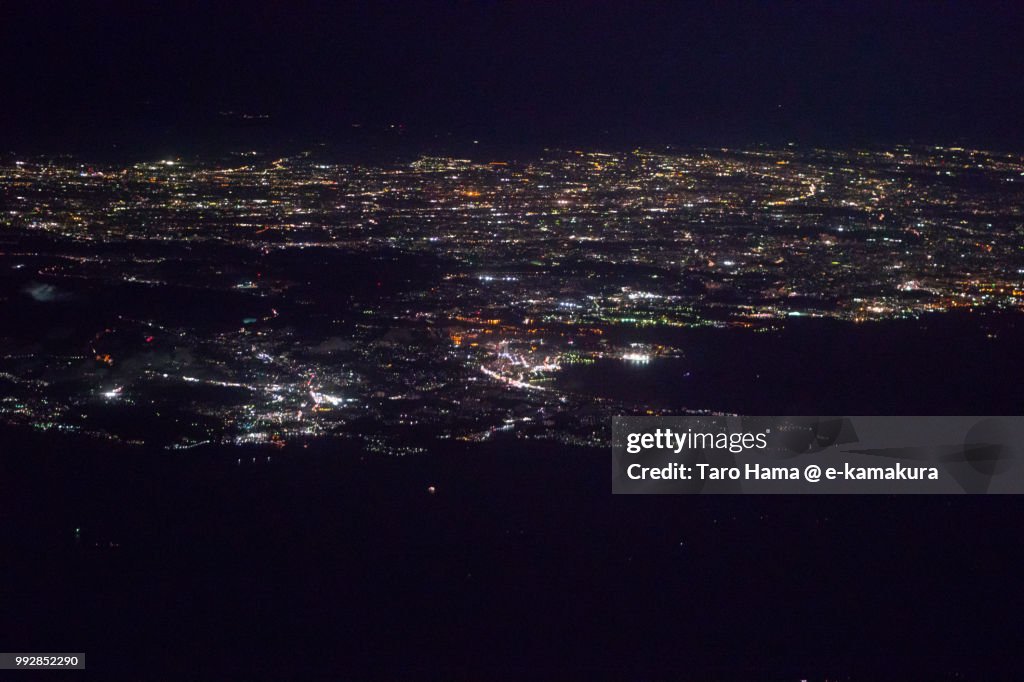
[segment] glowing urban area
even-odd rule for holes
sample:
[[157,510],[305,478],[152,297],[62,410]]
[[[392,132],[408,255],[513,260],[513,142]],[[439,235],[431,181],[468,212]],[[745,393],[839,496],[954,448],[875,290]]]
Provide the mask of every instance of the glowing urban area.
[[[599,153],[556,149],[527,160],[468,160],[434,157],[379,164],[338,164],[313,151],[276,159],[254,151],[207,159],[164,159],[126,165],[102,165],[73,157],[4,157],[0,166],[0,265],[6,318],[0,334],[0,421],[176,450],[212,444],[299,446],[315,437],[354,439],[370,451],[400,456],[437,440],[482,441],[497,436],[603,446],[614,414],[660,412],[662,406],[615,397],[563,376],[577,366],[606,363],[645,365],[688,355],[686,333],[774,334],[801,318],[826,318],[833,324],[860,326],[968,311],[974,315],[1017,314],[1024,302],[1024,157],[947,146],[832,150],[793,147]],[[727,404],[675,404],[672,413],[730,412]]]

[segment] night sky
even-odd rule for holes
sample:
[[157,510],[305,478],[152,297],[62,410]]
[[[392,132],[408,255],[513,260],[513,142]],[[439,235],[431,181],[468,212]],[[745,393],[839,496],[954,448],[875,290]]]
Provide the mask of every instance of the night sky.
[[[957,143],[1019,150],[1024,107],[1023,5],[1019,3],[687,3],[510,2],[307,4],[265,1],[245,3],[24,3],[5,7],[0,27],[0,57],[4,65],[0,150],[30,151],[117,144],[152,145],[203,144],[235,126],[247,126],[269,140],[345,139],[359,123],[368,131],[395,124],[408,141],[447,139],[529,147],[565,144],[604,146],[780,143],[846,144],[908,142]],[[270,119],[236,119],[218,112],[269,115]]]

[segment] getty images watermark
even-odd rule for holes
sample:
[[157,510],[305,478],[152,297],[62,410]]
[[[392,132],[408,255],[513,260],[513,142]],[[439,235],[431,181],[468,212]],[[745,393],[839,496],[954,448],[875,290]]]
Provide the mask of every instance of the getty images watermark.
[[824,494],[876,493],[883,494],[1024,493],[1024,467],[1018,466],[1024,441],[1024,417],[694,417],[616,417],[613,422],[612,493],[633,494],[751,493]]

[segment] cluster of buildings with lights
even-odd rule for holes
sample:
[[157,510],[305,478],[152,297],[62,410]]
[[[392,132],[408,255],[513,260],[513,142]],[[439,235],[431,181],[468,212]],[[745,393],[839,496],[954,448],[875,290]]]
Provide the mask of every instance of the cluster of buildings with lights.
[[[827,318],[852,323],[915,317],[957,309],[1020,309],[1024,304],[1024,158],[1007,154],[942,147],[837,150],[788,148],[605,153],[556,151],[525,161],[478,161],[435,157],[381,164],[341,164],[306,154],[274,159],[248,152],[229,159],[104,165],[63,158],[0,158],[0,314],[7,306],[7,332],[0,333],[0,420],[133,442],[160,436],[169,448],[186,449],[209,443],[286,445],[324,436],[358,439],[374,451],[408,455],[430,439],[486,440],[500,433],[586,444],[603,444],[610,415],[649,406],[626,405],[562,388],[557,379],[565,366],[609,359],[640,365],[687,352],[684,347],[650,339],[643,331],[728,327],[770,332],[794,317]],[[160,428],[122,428],[111,414],[144,415]],[[58,323],[44,312],[71,307],[76,314]]]

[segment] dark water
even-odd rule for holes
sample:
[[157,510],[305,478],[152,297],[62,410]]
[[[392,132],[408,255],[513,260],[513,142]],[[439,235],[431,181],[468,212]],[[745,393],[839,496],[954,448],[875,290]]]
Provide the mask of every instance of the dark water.
[[94,679],[440,679],[789,680],[1002,679],[1021,666],[1023,556],[1016,540],[1022,508],[1017,498],[754,498],[614,497],[609,494],[608,452],[534,446],[511,440],[484,447],[449,448],[407,458],[372,458],[340,441],[313,443],[309,449],[200,449],[181,454],[117,448],[88,441],[4,430],[0,455],[0,639],[10,651],[84,651]]
[[637,403],[648,403],[673,409],[688,408],[753,414],[1018,414],[1024,404],[1024,313],[935,314],[922,319],[858,325],[818,320],[791,322],[782,331],[755,333],[745,330],[709,330],[680,335],[672,341],[684,349],[685,357],[656,359],[644,364],[612,360],[566,367],[559,380],[562,388]]

